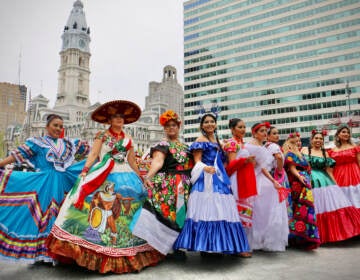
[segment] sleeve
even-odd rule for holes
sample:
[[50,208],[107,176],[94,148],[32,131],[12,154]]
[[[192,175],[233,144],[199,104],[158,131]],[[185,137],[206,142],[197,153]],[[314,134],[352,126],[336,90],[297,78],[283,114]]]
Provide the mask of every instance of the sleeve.
[[223,147],[224,151],[228,153],[231,152],[237,152],[239,150],[239,146],[236,142],[231,140],[231,139],[227,140],[224,140],[224,144]]
[[11,155],[15,158],[17,163],[28,163],[31,158],[37,153],[38,146],[29,139],[24,144],[20,146],[16,149],[10,152]]
[[272,143],[268,146],[268,149],[272,155],[280,153],[282,153],[279,145]]
[[152,159],[153,154],[155,151],[159,151],[165,154],[165,156],[168,152],[169,148],[169,143],[165,141],[162,141],[156,144],[152,147],[151,146],[150,152],[150,156]]
[[87,156],[90,150],[90,146],[88,142],[88,141],[85,140],[75,139],[74,142],[76,150],[76,157],[83,158]]
[[333,159],[329,157],[327,157],[326,160],[326,165],[327,167],[331,167],[331,168],[335,167],[336,163],[337,162]]
[[195,150],[204,150],[209,143],[207,142],[196,142],[192,143],[190,147],[189,148],[189,149],[191,152]]

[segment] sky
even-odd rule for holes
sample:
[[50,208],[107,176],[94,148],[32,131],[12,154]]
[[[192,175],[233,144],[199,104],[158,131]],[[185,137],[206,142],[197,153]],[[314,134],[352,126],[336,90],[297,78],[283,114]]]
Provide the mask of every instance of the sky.
[[[115,99],[126,99],[135,102],[143,108],[145,104],[145,98],[148,94],[148,86],[151,81],[161,82],[163,68],[167,65],[172,65],[178,70],[177,80],[183,87],[183,0],[82,0],[87,23],[91,31],[90,53],[90,101],[92,105],[97,102],[101,103]],[[49,107],[53,107],[56,99],[57,89],[58,70],[60,65],[60,58],[59,54],[62,43],[61,36],[75,0],[0,0],[0,82],[5,82],[25,85],[34,97],[41,94],[50,100]]]

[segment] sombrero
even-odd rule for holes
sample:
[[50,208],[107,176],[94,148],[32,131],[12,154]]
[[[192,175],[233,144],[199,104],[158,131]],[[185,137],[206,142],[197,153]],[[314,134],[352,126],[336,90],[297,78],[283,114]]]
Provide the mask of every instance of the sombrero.
[[122,100],[115,100],[103,104],[93,111],[91,115],[92,120],[101,123],[109,123],[110,117],[116,114],[121,114],[124,118],[124,124],[127,124],[135,122],[138,120],[141,114],[141,110],[139,106],[134,103],[130,101]]

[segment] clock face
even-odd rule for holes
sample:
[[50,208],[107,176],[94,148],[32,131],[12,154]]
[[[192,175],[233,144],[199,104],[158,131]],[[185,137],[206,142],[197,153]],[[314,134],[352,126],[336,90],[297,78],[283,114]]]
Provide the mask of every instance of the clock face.
[[82,38],[81,40],[80,38],[79,43],[80,48],[84,48],[85,46],[85,42]]

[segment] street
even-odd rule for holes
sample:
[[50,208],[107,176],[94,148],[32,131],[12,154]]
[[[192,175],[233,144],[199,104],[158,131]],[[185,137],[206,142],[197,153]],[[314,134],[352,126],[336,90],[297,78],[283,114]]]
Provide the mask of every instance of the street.
[[302,251],[294,249],[290,249],[282,253],[274,253],[257,251],[253,253],[253,257],[246,259],[232,256],[205,258],[196,253],[187,253],[187,259],[183,261],[168,259],[156,266],[147,268],[138,273],[124,274],[101,274],[72,265],[59,265],[54,267],[49,264],[39,264],[33,265],[0,263],[0,279],[11,280],[34,279],[38,280],[69,279],[96,279],[100,278],[108,280],[115,279],[137,280],[142,279],[179,279],[190,280],[205,279],[210,280],[214,279],[235,280],[276,280],[280,279],[329,280],[353,280],[360,279],[360,237],[345,241],[331,244],[326,244],[314,251]]

